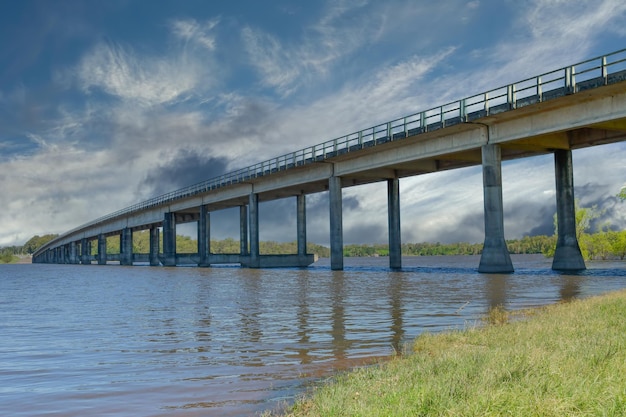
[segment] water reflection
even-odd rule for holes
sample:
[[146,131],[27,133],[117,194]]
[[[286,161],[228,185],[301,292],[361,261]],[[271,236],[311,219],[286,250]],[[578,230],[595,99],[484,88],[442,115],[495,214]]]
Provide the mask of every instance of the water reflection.
[[403,294],[406,284],[405,279],[405,275],[401,273],[391,273],[389,279],[390,284],[388,288],[391,320],[391,345],[394,351],[400,354],[403,350],[404,336],[405,334],[403,316],[404,311],[403,304]]
[[564,275],[550,271],[550,261],[539,257],[513,259],[517,272],[506,275],[484,275],[476,272],[477,258],[405,258],[403,271],[389,271],[385,259],[348,259],[344,271],[332,271],[324,260],[307,269],[252,270],[226,267],[166,269],[162,268],[41,265],[14,267],[0,282],[0,396],[0,415],[40,415],[59,409],[58,415],[73,416],[86,415],[85,407],[109,416],[194,416],[247,416],[274,406],[281,399],[290,400],[314,378],[379,357],[404,351],[406,345],[422,332],[463,327],[480,319],[490,308],[500,305],[512,310],[586,296],[626,286],[626,270],[623,263],[591,264],[589,270],[577,275]]

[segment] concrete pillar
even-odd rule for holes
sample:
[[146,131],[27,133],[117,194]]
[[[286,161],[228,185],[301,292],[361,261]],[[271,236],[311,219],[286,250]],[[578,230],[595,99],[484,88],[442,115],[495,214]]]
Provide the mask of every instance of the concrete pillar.
[[122,230],[120,236],[120,264],[128,266],[133,264],[133,236],[132,229],[127,227]]
[[258,200],[258,194],[251,193],[249,197],[249,224],[250,256],[249,267],[259,267],[260,263],[259,238],[259,223]]
[[106,265],[107,261],[106,246],[106,236],[103,234],[99,234],[98,239],[98,250],[97,259],[98,265]]
[[169,212],[164,214],[163,229],[163,266],[176,266],[176,222],[175,213]]
[[508,273],[513,272],[513,267],[504,237],[502,184],[501,173],[501,150],[499,145],[489,144],[482,147],[483,182],[484,200],[485,239],[479,267],[479,272],[486,273]]
[[299,257],[305,256],[307,252],[306,217],[306,196],[303,194],[301,194],[296,196],[297,200],[297,251]]
[[79,261],[76,242],[71,242],[69,245],[69,263],[73,264],[77,264],[80,262]]
[[557,216],[557,244],[552,266],[553,270],[584,270],[586,268],[577,239],[576,230],[575,203],[574,195],[572,155],[571,150],[557,150],[554,152],[555,164],[556,190]]
[[248,245],[248,215],[247,206],[243,205],[240,208],[240,255],[244,256],[249,254]]
[[80,261],[82,265],[87,265],[91,264],[91,243],[88,239],[84,238],[82,239],[81,240],[81,257]]
[[160,266],[159,255],[159,231],[158,227],[152,226],[150,229],[150,249],[149,260],[150,266]]
[[197,266],[206,267],[210,266],[209,262],[210,252],[210,214],[206,205],[202,205],[200,208],[200,214],[197,226],[198,252],[200,258]]
[[389,258],[390,268],[397,269],[401,268],[402,264],[401,253],[401,243],[400,212],[399,179],[395,178],[393,179],[388,179],[388,222],[389,254]]
[[331,270],[343,270],[343,239],[342,216],[342,193],[341,178],[339,177],[333,176],[329,178],[329,193],[330,221]]

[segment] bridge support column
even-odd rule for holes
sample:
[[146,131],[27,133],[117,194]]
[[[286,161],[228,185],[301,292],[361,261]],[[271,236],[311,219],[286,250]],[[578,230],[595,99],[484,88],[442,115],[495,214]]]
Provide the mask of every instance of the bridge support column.
[[164,214],[163,229],[163,260],[162,262],[164,266],[176,266],[176,220],[175,213],[169,212]]
[[248,213],[247,206],[243,205],[240,208],[240,256],[246,256],[249,254],[248,243]]
[[249,267],[256,268],[260,266],[259,234],[258,194],[251,193],[249,197],[249,220],[250,256]]
[[79,260],[77,251],[77,247],[76,242],[71,242],[69,245],[69,263],[72,264],[78,264]]
[[342,215],[342,191],[341,178],[339,177],[333,176],[329,178],[329,194],[330,222],[331,270],[343,270],[343,238]]
[[98,265],[106,265],[107,261],[106,245],[107,241],[106,240],[106,236],[103,234],[99,234],[98,239],[98,250],[97,259]]
[[81,239],[81,257],[80,261],[82,265],[87,265],[91,264],[91,257],[90,259],[91,251],[91,241],[85,238]]
[[122,230],[120,237],[120,264],[122,265],[129,266],[133,264],[133,236],[132,229],[127,227]]
[[150,266],[160,266],[159,255],[159,231],[158,227],[152,226],[150,229],[150,234],[149,238],[150,242],[150,247],[149,260]]
[[491,144],[482,146],[483,185],[484,201],[485,239],[479,267],[478,270],[483,273],[508,273],[513,272],[513,267],[504,237],[503,214],[502,182],[501,175],[501,150],[499,145]]
[[301,194],[296,196],[297,214],[297,252],[299,258],[305,258],[307,251],[307,245],[306,222],[306,196],[303,194]]
[[389,254],[389,258],[390,268],[395,269],[399,269],[402,267],[401,250],[400,206],[399,187],[399,181],[398,177],[393,179],[388,179],[387,185],[388,187],[388,222]]
[[210,214],[206,205],[202,205],[200,208],[200,214],[197,227],[198,249],[198,253],[200,257],[198,266],[202,267],[206,267],[210,266],[209,260],[210,256]]
[[555,165],[556,189],[557,217],[557,244],[552,266],[552,270],[568,270],[573,271],[586,269],[577,238],[576,231],[575,204],[574,194],[572,154],[571,150],[558,150],[554,151]]

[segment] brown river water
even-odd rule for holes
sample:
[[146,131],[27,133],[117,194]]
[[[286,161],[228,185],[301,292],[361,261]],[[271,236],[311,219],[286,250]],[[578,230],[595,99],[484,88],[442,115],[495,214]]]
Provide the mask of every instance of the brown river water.
[[326,258],[305,269],[246,269],[238,267],[178,268],[63,265],[0,265],[0,416],[252,416],[289,404],[314,384],[340,370],[364,365],[403,351],[418,334],[475,325],[491,306],[504,305],[508,310],[542,305],[597,294],[626,287],[626,262],[589,262],[587,271],[573,276],[550,271],[550,260],[539,256],[512,256],[516,272],[509,275],[487,275],[477,273],[479,257],[404,257],[402,271],[390,271],[387,258],[345,258],[345,271],[331,271]]

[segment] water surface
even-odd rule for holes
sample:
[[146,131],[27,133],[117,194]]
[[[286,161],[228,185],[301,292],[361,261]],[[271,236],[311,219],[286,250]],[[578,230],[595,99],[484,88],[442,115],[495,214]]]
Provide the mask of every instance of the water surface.
[[403,271],[389,271],[387,258],[346,258],[344,271],[331,271],[326,259],[306,269],[245,269],[237,267],[177,268],[65,265],[0,265],[0,416],[247,416],[278,407],[306,389],[310,383],[335,371],[366,363],[372,358],[385,357],[401,350],[420,333],[473,325],[492,306],[503,305],[508,309],[517,309],[597,294],[626,287],[626,264],[622,262],[598,262],[588,264],[589,270],[577,275],[565,275],[550,271],[550,261],[540,256],[513,257],[516,273],[508,275],[487,275],[476,272],[479,257],[427,257],[403,258]]

